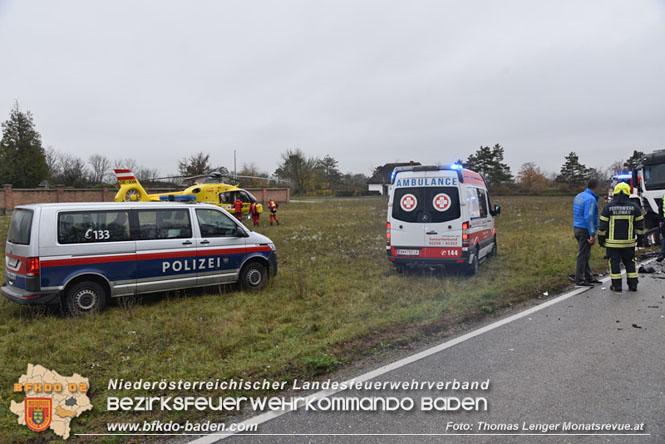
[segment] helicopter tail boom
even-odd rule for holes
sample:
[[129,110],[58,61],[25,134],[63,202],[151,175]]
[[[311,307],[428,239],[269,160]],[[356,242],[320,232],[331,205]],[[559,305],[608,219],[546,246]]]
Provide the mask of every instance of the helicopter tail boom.
[[120,188],[116,194],[114,200],[118,202],[127,202],[146,201],[150,200],[149,196],[131,170],[127,169],[115,169],[114,172],[118,181]]

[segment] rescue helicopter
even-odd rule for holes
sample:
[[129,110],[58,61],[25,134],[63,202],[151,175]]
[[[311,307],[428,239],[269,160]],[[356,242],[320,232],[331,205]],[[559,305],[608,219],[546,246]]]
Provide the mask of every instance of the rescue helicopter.
[[[115,169],[114,172],[118,181],[119,189],[114,198],[115,202],[136,202],[140,201],[151,202],[177,201],[182,202],[200,202],[216,205],[228,211],[233,212],[233,205],[236,199],[240,199],[243,203],[242,213],[248,213],[251,204],[256,202],[259,213],[263,213],[263,207],[251,193],[241,188],[236,184],[227,184],[222,181],[229,176],[217,171],[205,175],[193,176],[177,176],[165,177],[159,179],[174,179],[195,180],[194,184],[181,191],[155,194],[148,194],[130,169]],[[236,176],[237,178],[268,179],[264,177],[245,176]]]

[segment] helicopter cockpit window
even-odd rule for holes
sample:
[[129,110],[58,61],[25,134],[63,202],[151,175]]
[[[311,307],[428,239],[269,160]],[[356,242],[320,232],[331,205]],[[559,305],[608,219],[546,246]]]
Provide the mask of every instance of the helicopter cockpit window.
[[250,203],[255,202],[257,202],[256,198],[250,193],[244,190],[242,190],[238,192],[239,197],[241,201]]
[[232,204],[235,200],[233,193],[234,192],[223,192],[219,194],[220,202],[220,203],[225,204]]

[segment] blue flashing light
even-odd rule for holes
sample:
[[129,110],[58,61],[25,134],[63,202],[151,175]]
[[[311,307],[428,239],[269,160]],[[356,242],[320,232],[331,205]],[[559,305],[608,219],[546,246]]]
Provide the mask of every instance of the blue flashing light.
[[626,173],[622,174],[618,174],[616,177],[618,178],[616,179],[624,180],[631,179],[633,175]]
[[452,163],[449,167],[454,170],[459,170],[463,169],[462,165],[461,165],[458,163]]
[[391,174],[391,184],[394,183],[397,173],[397,169],[393,169],[393,170]]
[[160,197],[160,201],[192,201],[196,200],[196,195],[190,194],[187,194],[183,195],[161,195]]

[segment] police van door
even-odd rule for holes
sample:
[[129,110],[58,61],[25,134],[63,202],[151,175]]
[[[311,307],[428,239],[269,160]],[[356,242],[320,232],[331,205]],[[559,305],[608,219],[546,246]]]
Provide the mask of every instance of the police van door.
[[[130,210],[75,210],[75,211],[57,211],[57,245],[46,245],[40,249],[40,256],[43,256],[41,277],[43,286],[48,287],[63,285],[65,279],[75,271],[93,270],[103,275],[113,286],[113,296],[134,295],[136,282],[136,258],[135,241],[131,239]],[[41,220],[51,220],[43,216]],[[54,259],[45,259],[50,256]]]
[[224,212],[208,208],[195,208],[197,226],[196,240],[198,257],[199,275],[197,286],[208,285],[234,282],[244,259],[246,255],[246,238],[238,225]]
[[134,215],[136,223],[137,279],[137,293],[143,292],[162,291],[192,287],[196,285],[198,275],[196,257],[196,247],[191,218],[190,208],[163,208],[134,210]]

